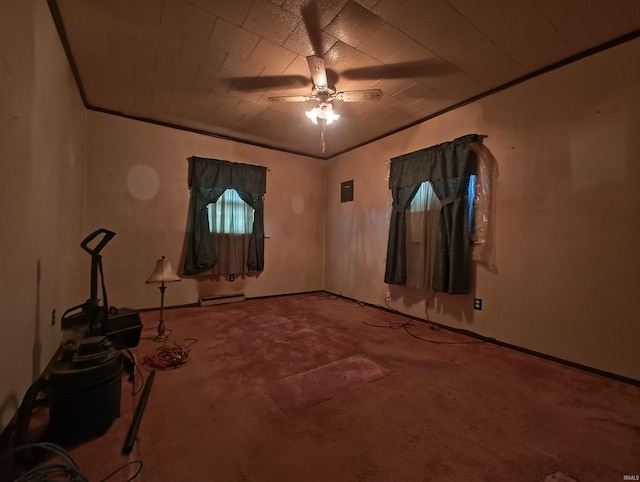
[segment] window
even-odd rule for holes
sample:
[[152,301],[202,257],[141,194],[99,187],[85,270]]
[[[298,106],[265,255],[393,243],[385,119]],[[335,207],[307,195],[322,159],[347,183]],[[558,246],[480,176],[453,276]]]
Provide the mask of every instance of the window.
[[432,266],[435,254],[436,240],[441,204],[429,182],[425,180],[420,186],[407,209],[406,240],[407,272],[406,287],[430,290]]
[[475,203],[476,199],[476,187],[477,175],[471,175],[469,180],[468,195],[468,229],[471,234],[473,234],[474,230],[475,213],[476,209]]
[[[436,195],[430,182],[423,181],[412,199],[407,209],[406,240],[407,268],[406,287],[431,290],[432,274],[436,250],[437,232],[439,226],[441,203]],[[475,175],[471,175],[469,181],[468,195],[469,215],[468,229],[471,234],[473,228],[474,196]]]
[[[468,189],[470,176],[476,173],[476,154],[470,145],[482,142],[483,135],[470,134],[445,143],[416,151],[393,158],[390,163],[389,184],[393,200],[389,231],[385,276],[385,283],[408,286],[408,282],[416,286],[452,294],[469,293],[471,281],[470,276],[471,243],[469,215]],[[421,196],[416,199],[416,193],[420,191],[427,193],[432,189],[436,196],[442,202],[438,214],[437,229],[427,228],[425,223],[415,223],[413,218],[424,217],[436,211],[435,207],[416,206]],[[418,239],[425,239],[422,259],[417,260],[412,254],[407,252],[408,246]],[[415,281],[410,280],[410,271],[421,264],[416,270],[423,271],[425,275],[414,276]],[[427,232],[435,234],[436,239],[427,244]],[[428,224],[434,224],[430,219],[436,216],[429,216]]]
[[213,274],[220,275],[240,274],[246,272],[247,257],[249,252],[249,239],[253,229],[254,209],[242,200],[236,189],[228,188],[216,201],[207,205],[208,225],[213,237],[213,242],[217,249],[218,261],[212,268]]
[[219,199],[214,203],[207,204],[208,223],[210,233],[240,234],[250,234],[253,228],[254,214],[254,209],[242,200],[235,189],[227,189]]
[[198,157],[189,157],[189,185],[191,196],[185,250],[184,275],[194,275],[209,272],[219,275],[226,275],[258,272],[264,270],[264,195],[266,191],[266,167]]

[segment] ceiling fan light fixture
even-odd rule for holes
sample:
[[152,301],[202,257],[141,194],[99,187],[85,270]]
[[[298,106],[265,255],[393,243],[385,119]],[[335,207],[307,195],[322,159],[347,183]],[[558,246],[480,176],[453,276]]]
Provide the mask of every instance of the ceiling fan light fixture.
[[321,102],[319,106],[305,112],[306,115],[314,124],[318,124],[318,119],[325,119],[326,124],[330,124],[341,116],[334,112],[331,103]]

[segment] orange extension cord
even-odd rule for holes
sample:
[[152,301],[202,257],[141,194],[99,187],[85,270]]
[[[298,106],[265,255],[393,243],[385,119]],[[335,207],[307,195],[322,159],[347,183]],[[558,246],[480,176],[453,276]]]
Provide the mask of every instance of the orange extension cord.
[[198,340],[194,338],[189,338],[185,340],[193,340],[189,345],[182,345],[175,342],[173,346],[163,345],[144,357],[143,362],[146,366],[152,369],[172,369],[184,366],[189,360],[190,347]]

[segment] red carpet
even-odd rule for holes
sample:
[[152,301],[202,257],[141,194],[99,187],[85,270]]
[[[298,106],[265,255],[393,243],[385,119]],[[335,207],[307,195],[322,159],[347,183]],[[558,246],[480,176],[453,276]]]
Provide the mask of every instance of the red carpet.
[[[624,475],[640,475],[640,388],[489,343],[446,344],[442,342],[476,341],[446,330],[433,330],[421,322],[411,326],[411,332],[436,344],[410,337],[404,330],[366,326],[406,322],[408,318],[320,293],[257,299],[225,305],[165,310],[165,323],[172,332],[168,343],[191,343],[187,339],[198,338],[190,348],[188,363],[180,369],[157,371],[132,456],[145,462],[140,480],[149,482],[194,481],[354,482],[409,481],[454,482],[595,482],[622,481]],[[107,435],[70,451],[79,465],[97,481],[131,458],[120,455],[134,403],[123,403],[123,414]],[[154,335],[158,312],[143,312],[144,335]],[[144,339],[134,351],[139,360],[159,345]],[[127,480],[122,473],[113,480]]]
[[306,371],[267,384],[267,392],[279,409],[285,413],[291,413],[304,408],[310,407],[324,401],[329,400],[344,392],[364,383],[372,382],[385,376],[390,372],[364,356],[357,355]]

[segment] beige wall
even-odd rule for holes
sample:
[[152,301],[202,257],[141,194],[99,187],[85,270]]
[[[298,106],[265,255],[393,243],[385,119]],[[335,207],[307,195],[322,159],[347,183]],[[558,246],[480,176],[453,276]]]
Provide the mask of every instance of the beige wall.
[[[5,348],[0,355],[0,430],[5,427],[27,388],[54,353],[60,341],[59,317],[66,308],[85,301],[88,291],[90,257],[78,247],[82,237],[101,226],[118,233],[102,252],[110,305],[141,308],[158,306],[158,288],[144,283],[159,256],[166,255],[179,267],[188,205],[186,158],[194,154],[269,167],[265,208],[266,239],[265,270],[260,276],[231,283],[186,279],[167,289],[167,306],[194,303],[201,296],[243,292],[249,297],[324,289],[383,307],[388,288],[383,282],[390,204],[387,182],[388,158],[475,132],[488,135],[486,143],[499,161],[500,174],[496,188],[496,274],[478,268],[473,293],[467,296],[436,295],[428,315],[436,322],[466,329],[510,343],[640,380],[639,323],[640,262],[637,247],[637,221],[640,217],[640,114],[640,64],[628,60],[640,57],[640,40],[614,48],[326,162],[90,112],[84,110],[45,1],[0,2],[0,193],[2,197],[0,251],[0,322]],[[390,307],[425,319],[425,292],[390,287]],[[339,203],[340,181],[355,180],[355,202]],[[484,311],[472,311],[473,296],[484,298]],[[56,326],[51,326],[51,311],[57,312]]]
[[[60,318],[65,309],[84,301],[88,294],[88,265],[80,264],[80,241],[83,235],[83,223],[85,111],[45,1],[25,1],[0,3],[0,196],[1,200],[0,219],[0,327],[3,348],[0,352],[0,431],[8,423],[28,387],[52,357],[60,342]],[[51,325],[53,309],[57,318],[55,326]]]
[[[383,283],[390,204],[387,180],[389,158],[472,133],[487,134],[486,144],[498,160],[499,172],[496,188],[496,274],[478,267],[473,294],[456,296],[437,294],[431,302],[428,318],[439,323],[468,330],[512,344],[639,380],[640,376],[640,323],[640,256],[638,250],[640,202],[640,63],[629,60],[640,58],[640,40],[636,40],[519,85],[382,140],[328,161],[325,290],[384,307],[388,287]],[[391,286],[391,308],[425,319],[425,300],[430,293]],[[339,203],[339,184],[354,178],[355,202],[343,204]],[[483,311],[472,310],[474,296],[484,299]]]
[[237,278],[231,283],[225,280],[216,282],[210,278],[186,278],[169,286],[166,292],[166,305],[194,304],[202,296],[214,296],[239,292],[251,297],[317,290],[322,289],[324,210],[324,161],[279,152],[90,111],[88,123],[87,223],[88,231],[103,227],[113,231],[117,234],[102,252],[110,306],[139,308],[159,306],[159,293],[157,285],[145,285],[158,257],[163,255],[169,258],[177,271],[181,265],[189,202],[187,157],[194,156],[214,158],[268,167],[265,209],[265,270],[256,277]]

